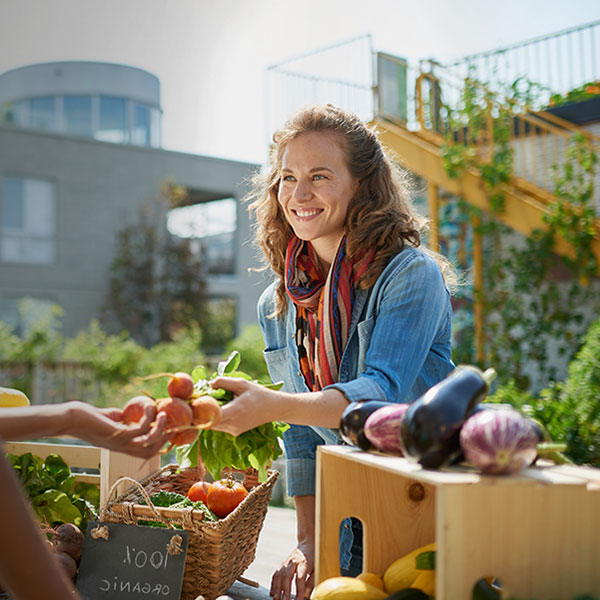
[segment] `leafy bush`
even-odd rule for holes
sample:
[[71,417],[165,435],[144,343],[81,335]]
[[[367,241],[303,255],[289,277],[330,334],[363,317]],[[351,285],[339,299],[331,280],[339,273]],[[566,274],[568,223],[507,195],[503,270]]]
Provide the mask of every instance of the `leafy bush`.
[[553,440],[567,444],[566,455],[577,464],[590,464],[600,468],[600,359],[600,318],[591,325],[583,340],[583,344],[569,366],[567,379],[563,382],[553,382],[536,397],[519,389],[513,381],[499,388],[489,399],[493,402],[508,403],[529,413],[546,427]]
[[239,335],[228,343],[226,347],[226,353],[228,354],[235,350],[239,351],[243,361],[242,366],[245,372],[255,379],[263,383],[269,383],[270,379],[263,354],[264,342],[259,325],[250,325],[244,327]]

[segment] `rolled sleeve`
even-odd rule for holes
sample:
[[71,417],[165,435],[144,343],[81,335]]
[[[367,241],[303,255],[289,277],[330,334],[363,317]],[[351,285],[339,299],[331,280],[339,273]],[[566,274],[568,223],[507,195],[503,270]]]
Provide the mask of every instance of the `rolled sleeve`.
[[325,442],[311,427],[292,424],[283,436],[286,455],[287,490],[288,496],[315,495],[316,464],[316,449]]
[[343,393],[350,402],[357,402],[363,400],[369,400],[388,401],[385,392],[377,382],[368,376],[362,376],[347,383],[335,383],[324,389],[330,388],[337,389]]

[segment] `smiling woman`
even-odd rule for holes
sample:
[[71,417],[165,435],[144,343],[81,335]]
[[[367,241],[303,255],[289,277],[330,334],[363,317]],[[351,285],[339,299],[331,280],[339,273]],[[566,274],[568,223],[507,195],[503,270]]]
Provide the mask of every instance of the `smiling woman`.
[[[250,198],[250,212],[256,215],[256,238],[275,279],[259,299],[259,319],[266,348],[264,354],[272,381],[284,381],[282,390],[268,390],[251,382],[220,377],[212,385],[232,391],[235,399],[223,408],[218,429],[235,435],[268,421],[285,421],[291,425],[284,435],[287,463],[288,494],[294,497],[298,526],[298,544],[273,575],[270,591],[275,600],[290,598],[293,581],[298,599],[309,595],[314,583],[315,459],[318,445],[342,443],[338,430],[342,413],[351,401],[367,400],[411,402],[444,377],[454,368],[450,358],[450,304],[448,287],[453,275],[444,260],[427,249],[419,248],[422,223],[410,205],[404,180],[386,155],[377,137],[357,116],[329,105],[308,107],[293,116],[275,135],[269,171],[258,175]],[[354,575],[362,570],[361,530],[358,523],[347,519],[340,541],[341,574]]]

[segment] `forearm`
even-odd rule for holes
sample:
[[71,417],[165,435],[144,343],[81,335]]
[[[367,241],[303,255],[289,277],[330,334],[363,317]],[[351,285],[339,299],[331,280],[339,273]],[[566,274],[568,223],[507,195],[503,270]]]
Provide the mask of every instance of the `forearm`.
[[2,484],[2,492],[0,498],[0,581],[15,598],[25,598],[29,600],[46,600],[50,597],[54,600],[73,600],[80,597],[74,593],[72,585],[64,574],[58,562],[48,549],[22,490],[2,452],[0,452],[0,480]]
[[0,438],[15,441],[45,437],[55,437],[69,433],[69,429],[72,425],[72,417],[71,402],[51,405],[43,405],[31,407],[7,408],[2,409],[2,413],[0,421]]
[[282,397],[276,409],[281,415],[277,420],[299,425],[308,425],[316,427],[338,428],[342,414],[348,405],[348,400],[342,392],[336,389],[326,389],[321,391],[294,394],[288,393],[282,393]]
[[295,496],[294,501],[296,510],[297,526],[297,538],[299,544],[306,543],[314,544],[315,532],[315,495],[306,495],[304,496]]

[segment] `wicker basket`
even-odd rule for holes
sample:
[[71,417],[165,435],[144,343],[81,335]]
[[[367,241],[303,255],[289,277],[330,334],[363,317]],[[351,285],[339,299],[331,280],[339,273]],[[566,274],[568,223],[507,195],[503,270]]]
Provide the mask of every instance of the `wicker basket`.
[[259,485],[255,473],[245,473],[244,484],[251,491],[236,509],[225,518],[214,522],[204,522],[202,512],[190,509],[174,509],[149,506],[146,497],[160,490],[176,492],[185,495],[192,484],[199,479],[197,469],[178,471],[178,465],[169,465],[139,482],[130,480],[133,485],[122,495],[106,504],[101,512],[100,520],[136,525],[139,520],[159,520],[170,526],[178,524],[190,532],[182,588],[181,600],[195,600],[200,594],[207,600],[212,600],[225,593],[254,560],[257,543],[278,474],[276,470],[270,470],[267,481]]

